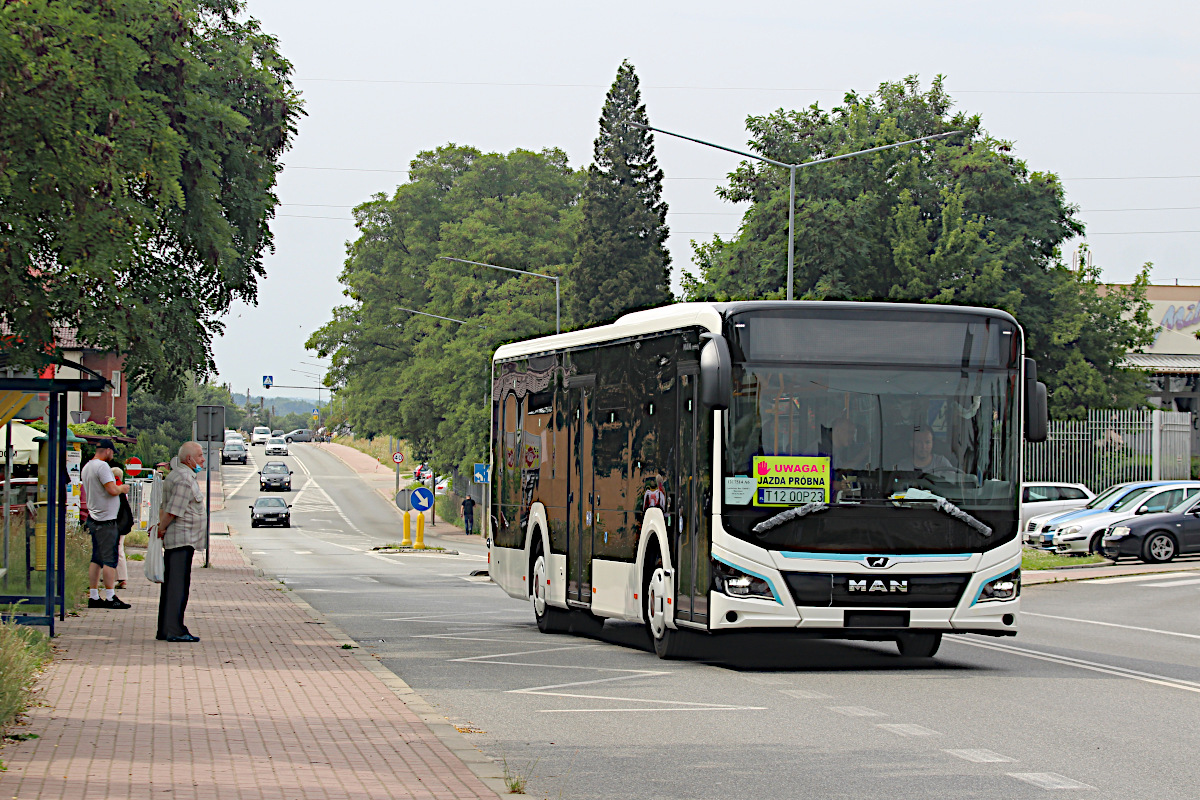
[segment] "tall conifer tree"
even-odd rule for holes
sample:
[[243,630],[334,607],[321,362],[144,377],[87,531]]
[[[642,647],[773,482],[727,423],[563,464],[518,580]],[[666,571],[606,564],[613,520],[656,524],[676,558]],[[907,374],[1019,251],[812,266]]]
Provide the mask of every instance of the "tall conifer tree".
[[654,156],[654,141],[652,132],[630,126],[629,122],[648,124],[634,67],[626,60],[620,66],[603,108],[599,134],[594,143],[594,163],[590,166],[581,203],[581,216],[575,259],[572,265],[568,308],[577,327],[607,322],[630,310],[670,303],[670,256],[665,247],[667,204],[661,200],[663,174]]

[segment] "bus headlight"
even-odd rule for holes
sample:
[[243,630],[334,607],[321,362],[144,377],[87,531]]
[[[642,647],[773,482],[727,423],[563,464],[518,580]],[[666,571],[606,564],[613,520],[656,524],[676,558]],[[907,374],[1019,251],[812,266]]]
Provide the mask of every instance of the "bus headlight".
[[1020,590],[1020,569],[1018,568],[1004,575],[991,579],[984,584],[976,601],[978,603],[996,601],[1005,601],[1012,600],[1019,596]]
[[713,576],[715,585],[718,590],[732,597],[757,597],[774,600],[774,595],[767,581],[757,576],[748,574],[723,562],[713,560]]

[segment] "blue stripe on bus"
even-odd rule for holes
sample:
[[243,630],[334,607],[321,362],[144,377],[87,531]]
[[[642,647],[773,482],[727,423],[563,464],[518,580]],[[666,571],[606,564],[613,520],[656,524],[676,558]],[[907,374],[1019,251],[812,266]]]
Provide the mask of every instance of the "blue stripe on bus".
[[860,561],[869,557],[880,556],[895,559],[900,562],[918,559],[958,559],[963,560],[968,559],[975,554],[969,553],[943,554],[914,554],[906,555],[864,554],[851,554],[819,553],[788,551],[779,551],[780,555],[786,558],[800,558],[820,560],[849,561]]
[[772,592],[773,598],[779,605],[783,604],[779,594],[770,579],[764,575],[758,574],[737,564],[732,563],[713,554],[712,558],[730,567],[746,574],[760,579],[767,583]]

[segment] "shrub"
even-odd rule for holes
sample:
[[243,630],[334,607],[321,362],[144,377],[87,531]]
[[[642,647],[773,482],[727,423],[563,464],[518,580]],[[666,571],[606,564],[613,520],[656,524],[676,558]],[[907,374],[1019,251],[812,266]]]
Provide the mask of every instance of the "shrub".
[[[38,629],[10,622],[0,622],[0,729],[10,723],[19,714],[27,708],[37,673],[52,655],[48,637]],[[6,613],[22,613],[20,606],[9,606]]]

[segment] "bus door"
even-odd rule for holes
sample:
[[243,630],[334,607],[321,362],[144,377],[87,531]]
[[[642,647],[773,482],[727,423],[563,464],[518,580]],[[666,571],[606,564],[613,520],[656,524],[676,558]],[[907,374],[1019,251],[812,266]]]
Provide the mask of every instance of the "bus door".
[[698,366],[695,362],[678,366],[678,403],[677,464],[675,484],[676,501],[673,527],[675,562],[676,620],[693,621],[693,597],[696,593],[696,563],[699,556],[696,545],[697,512],[696,481],[696,431]]
[[595,375],[570,376],[567,389],[570,432],[570,462],[568,495],[567,602],[591,605],[591,563],[593,546],[592,537],[595,513],[594,504],[593,458],[594,428]]

